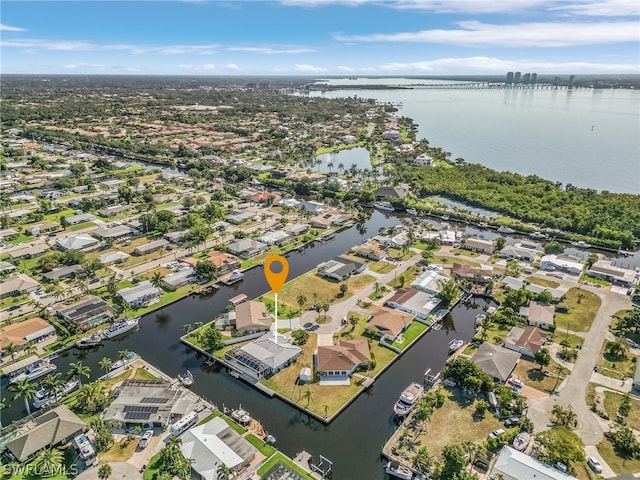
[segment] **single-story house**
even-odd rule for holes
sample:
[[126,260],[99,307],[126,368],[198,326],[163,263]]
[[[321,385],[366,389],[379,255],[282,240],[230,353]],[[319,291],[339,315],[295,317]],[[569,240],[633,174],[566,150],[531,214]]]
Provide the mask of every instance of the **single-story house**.
[[160,239],[153,241],[137,246],[134,250],[134,254],[139,256],[148,254],[159,250],[165,248],[169,245],[168,241],[164,239]]
[[468,280],[474,283],[486,284],[493,279],[493,270],[490,266],[477,267],[470,265],[455,263],[452,264],[451,274],[453,278]]
[[322,386],[322,377],[343,376],[341,377],[349,376],[358,369],[367,367],[371,356],[367,340],[362,339],[356,340],[340,340],[337,345],[325,346],[318,346],[314,356],[315,370],[320,372],[321,378],[320,383]]
[[391,308],[405,312],[421,319],[426,320],[433,311],[437,308],[441,301],[432,295],[412,288],[399,288],[391,298],[385,301],[384,305]]
[[412,314],[384,307],[380,307],[373,313],[368,322],[366,329],[368,331],[374,332],[377,336],[381,337],[385,336],[394,340],[410,325],[414,317]]
[[45,233],[53,232],[57,231],[61,229],[61,225],[57,222],[49,221],[44,221],[40,223],[32,226],[28,230],[31,235],[37,236],[41,235]]
[[216,417],[204,424],[191,428],[181,436],[180,449],[184,457],[191,460],[191,468],[196,475],[193,477],[203,480],[218,480],[220,469],[223,465],[234,472],[238,472],[250,465],[257,453],[257,449],[243,437],[227,424],[223,418]]
[[277,231],[268,232],[263,235],[255,238],[259,241],[268,245],[276,245],[280,246],[285,244],[292,240],[292,237],[282,230],[275,230]]
[[111,319],[115,313],[108,303],[96,296],[92,295],[85,295],[83,298],[70,304],[63,304],[65,303],[56,304],[54,308],[58,316],[68,323],[76,323],[86,330],[103,323]]
[[228,248],[230,253],[246,259],[256,256],[262,253],[267,250],[267,245],[259,241],[252,239],[245,238],[241,239],[238,239],[230,244]]
[[218,251],[214,251],[210,253],[207,259],[216,266],[219,274],[224,274],[229,272],[235,269],[239,269],[241,265],[240,261],[234,256],[227,253],[222,252]]
[[637,285],[640,278],[640,274],[632,270],[620,267],[613,266],[611,261],[607,260],[599,260],[592,265],[587,271],[587,274],[593,277],[601,278],[614,284],[629,288],[633,288]]
[[123,262],[127,260],[131,256],[125,252],[117,251],[110,252],[100,255],[97,259],[104,265],[111,265]]
[[120,186],[125,184],[126,182],[125,180],[118,179],[114,179],[110,180],[106,180],[99,183],[104,186],[111,190],[115,190],[116,189]]
[[516,290],[524,289],[536,295],[540,294],[543,291],[548,291],[552,296],[554,302],[560,301],[565,294],[564,290],[550,288],[541,286],[533,283],[526,284],[522,279],[506,276],[501,281],[504,287]]
[[0,330],[0,350],[3,350],[9,343],[19,347],[31,341],[38,343],[46,342],[51,343],[57,340],[55,328],[45,320],[39,317],[34,317],[21,322],[3,326]]
[[262,193],[257,193],[251,197],[251,200],[256,203],[260,203],[273,204],[279,202],[282,198],[282,196],[278,194],[267,192],[260,192]]
[[231,225],[229,222],[223,221],[217,221],[211,225],[212,230],[215,231],[225,231],[229,229]]
[[168,232],[163,236],[166,240],[174,244],[181,244],[184,240],[185,236],[188,232],[187,228],[182,230]]
[[159,288],[152,285],[150,281],[146,280],[134,286],[118,290],[117,294],[121,296],[124,301],[131,307],[145,307],[153,304],[160,300],[162,295],[162,290]]
[[4,229],[0,230],[0,242],[8,241],[18,237],[19,233],[15,230],[11,228],[6,228],[8,229]]
[[0,274],[2,274],[6,272],[11,272],[16,270],[16,266],[11,263],[7,261],[0,261]]
[[247,211],[248,212],[238,212],[233,214],[226,217],[226,222],[236,225],[240,225],[244,223],[254,219],[256,217],[256,213]]
[[470,237],[466,239],[462,245],[463,248],[477,252],[483,253],[488,255],[492,254],[494,249],[494,245],[493,241]]
[[126,225],[119,225],[117,226],[98,229],[92,232],[92,234],[100,238],[105,240],[110,239],[115,241],[131,237],[135,235],[138,231]]
[[37,453],[46,448],[50,448],[68,443],[78,434],[84,431],[87,427],[85,423],[64,405],[60,405],[34,418],[28,418],[20,421],[23,427],[16,430],[16,434],[5,446],[19,462],[24,462],[30,458],[35,457]]
[[542,257],[540,261],[540,269],[548,271],[559,271],[574,275],[581,275],[584,266],[577,257],[566,255],[558,255],[550,254]]
[[301,235],[305,233],[309,230],[309,225],[300,223],[294,223],[292,224],[286,225],[283,229],[286,233],[292,236],[296,236]]
[[528,248],[515,246],[516,245],[505,245],[503,249],[499,253],[499,258],[522,260],[532,263],[536,261],[538,252],[536,250]]
[[327,229],[331,226],[332,222],[331,222],[330,218],[326,218],[323,216],[317,216],[310,219],[310,225],[315,228],[326,229]]
[[165,380],[133,379],[125,379],[117,390],[118,394],[103,414],[104,421],[118,421],[127,424],[143,425],[149,423],[159,427],[167,426],[170,422],[176,420],[172,418],[176,413],[176,405],[183,395],[182,389],[171,388],[171,383]]
[[533,326],[529,326],[525,328],[514,326],[510,331],[505,339],[505,348],[515,351],[527,356],[532,357],[543,348],[545,341],[546,343],[547,333],[538,328]]
[[353,275],[361,273],[366,269],[366,264],[349,259],[340,256],[336,256],[330,261],[318,265],[318,274],[326,278],[333,279],[339,281],[343,281],[352,276]]
[[547,464],[542,463],[532,457],[521,452],[509,446],[505,445],[500,451],[487,478],[495,479],[500,477],[504,480],[519,480],[528,479],[551,480],[577,480],[577,478],[561,471]]
[[15,296],[28,293],[37,290],[40,286],[40,284],[25,274],[19,273],[6,278],[0,284],[0,299],[10,296]]
[[314,214],[318,214],[323,212],[329,209],[327,205],[323,203],[311,200],[303,201],[299,203],[297,207],[301,210],[306,210]]
[[275,341],[273,333],[268,332],[261,337],[249,343],[233,348],[225,353],[225,364],[231,368],[244,374],[253,379],[257,379],[274,374],[283,369],[301,355],[302,350],[298,346],[291,344],[291,339],[278,334],[277,342]]
[[510,377],[520,357],[520,353],[505,348],[488,342],[483,342],[471,358],[471,359],[481,370],[487,374],[494,380],[503,383]]
[[163,286],[167,289],[173,291],[183,286],[197,282],[198,276],[193,268],[185,268],[173,273],[165,275],[162,280]]
[[548,331],[554,327],[555,306],[532,300],[527,307],[520,307],[519,315],[527,320],[528,325],[538,327]]
[[390,130],[385,130],[382,134],[382,139],[384,140],[399,141],[401,140],[401,136],[399,131],[394,129],[388,129]]
[[100,246],[100,241],[93,237],[87,234],[78,234],[67,237],[57,239],[53,247],[62,251],[75,250],[87,251],[94,250]]
[[371,260],[376,261],[380,261],[386,257],[386,253],[378,242],[366,242],[360,246],[356,247],[354,252],[357,256]]
[[49,246],[44,243],[36,244],[30,247],[24,248],[17,250],[11,251],[9,254],[10,258],[15,259],[19,259],[26,258],[28,259],[37,257],[49,251]]
[[409,233],[404,230],[391,235],[376,235],[373,239],[379,243],[388,247],[399,249],[409,244]]
[[59,280],[63,278],[74,278],[78,273],[82,271],[82,267],[79,263],[74,265],[65,265],[53,268],[52,270],[42,275],[46,280],[54,281]]
[[376,189],[373,193],[375,200],[386,200],[403,199],[407,196],[409,192],[409,188],[405,186],[384,186]]
[[154,203],[157,204],[167,203],[175,201],[177,197],[173,194],[153,194],[152,197]]
[[246,301],[235,306],[235,329],[242,334],[256,333],[257,332],[270,330],[272,323],[271,315],[267,311],[264,303],[253,301]]
[[429,267],[411,283],[411,287],[417,290],[434,295],[440,292],[441,284],[450,280],[450,278],[437,267]]
[[94,215],[86,213],[81,213],[83,214],[79,214],[67,217],[65,219],[66,224],[71,226],[83,223],[89,222],[93,222],[97,219]]

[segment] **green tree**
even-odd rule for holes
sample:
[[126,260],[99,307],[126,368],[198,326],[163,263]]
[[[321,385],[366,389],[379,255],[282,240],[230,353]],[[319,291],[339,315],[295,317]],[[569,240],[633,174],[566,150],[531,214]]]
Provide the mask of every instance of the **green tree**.
[[112,470],[111,466],[107,463],[103,464],[101,464],[98,470],[98,477],[100,480],[104,480],[108,479],[111,475],[112,474]]
[[307,387],[302,394],[301,398],[306,401],[307,407],[308,407],[314,396],[314,394],[311,388]]
[[461,446],[456,444],[450,444],[444,446],[442,453],[444,478],[452,478],[463,470],[467,464],[467,458],[465,453]]
[[35,463],[37,467],[37,471],[41,473],[44,476],[55,476],[59,471],[63,463],[64,457],[62,451],[56,448],[46,448],[41,451],[36,459]]
[[457,281],[453,277],[447,281],[440,280],[439,282],[440,292],[437,293],[436,297],[440,299],[443,307],[447,307],[458,297],[459,293],[459,289]]
[[549,365],[551,361],[551,356],[547,348],[543,348],[534,354],[534,360],[539,366],[541,371],[542,370],[544,366],[545,367]]
[[342,297],[344,297],[348,290],[348,287],[345,282],[341,283],[339,289],[341,298]]
[[624,395],[620,402],[617,414],[623,418],[625,418],[629,415],[631,408],[631,401],[629,393],[625,394],[627,395]]
[[198,261],[195,266],[195,270],[196,274],[207,281],[210,281],[218,275],[218,269],[212,262],[208,260]]
[[32,398],[36,391],[36,387],[27,380],[20,380],[16,382],[9,385],[9,389],[14,395],[14,399],[21,398],[24,400],[26,410],[29,415],[30,411],[29,399]]
[[303,308],[307,302],[307,297],[303,294],[299,294],[296,299],[296,301],[299,306],[301,313]]
[[83,364],[82,361],[79,361],[75,363],[70,363],[69,367],[68,376],[73,379],[77,379],[82,386],[82,377],[89,378],[91,373],[90,367]]
[[295,329],[291,334],[293,341],[294,345],[303,345],[307,342],[309,335],[309,334],[306,330],[302,329]]
[[99,363],[99,367],[103,370],[104,370],[105,374],[108,374],[111,370],[113,363],[111,359],[107,357],[103,357],[100,361]]
[[606,353],[617,360],[621,360],[626,358],[628,348],[622,338],[618,338],[614,341],[607,341],[605,348]]
[[162,284],[163,276],[160,272],[155,272],[152,276],[150,280],[150,283],[156,288],[160,288]]
[[234,475],[233,476],[234,471],[229,467],[223,463],[221,463],[216,470],[217,480],[230,480],[232,479]]
[[54,374],[49,374],[44,378],[43,383],[43,387],[47,396],[53,397],[57,394],[60,389],[62,382],[61,373],[56,373]]
[[412,467],[420,473],[424,474],[428,474],[433,463],[433,458],[432,456],[426,447],[420,447],[416,452],[412,459]]
[[495,247],[497,251],[500,251],[505,247],[506,243],[506,238],[502,236],[499,236],[495,241]]

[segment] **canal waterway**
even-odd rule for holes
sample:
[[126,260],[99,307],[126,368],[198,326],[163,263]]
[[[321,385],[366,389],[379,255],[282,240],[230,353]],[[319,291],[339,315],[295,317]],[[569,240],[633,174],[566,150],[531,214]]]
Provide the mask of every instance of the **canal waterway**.
[[[185,323],[206,322],[225,310],[229,298],[242,292],[252,298],[268,292],[262,269],[256,268],[245,273],[244,281],[231,287],[222,287],[210,296],[189,297],[142,317],[139,330],[105,344],[93,350],[71,349],[61,353],[54,362],[61,373],[66,374],[70,363],[80,361],[91,367],[93,379],[101,375],[98,363],[104,356],[116,360],[120,350],[134,351],[172,377],[189,368],[196,378],[193,390],[219,406],[236,407],[240,404],[262,423],[267,431],[276,437],[278,447],[291,457],[303,448],[315,455],[323,455],[334,461],[335,479],[370,479],[383,478],[380,457],[382,447],[394,429],[392,407],[401,391],[412,381],[421,381],[425,370],[439,371],[445,364],[449,340],[456,338],[469,340],[473,334],[475,316],[487,303],[477,299],[475,305],[458,305],[444,321],[442,330],[430,331],[384,373],[371,388],[329,425],[324,425],[279,399],[270,399],[250,386],[229,376],[225,370],[218,367],[202,367],[203,357],[179,342]],[[288,255],[290,266],[289,278],[293,278],[376,234],[379,228],[397,224],[399,220],[394,216],[374,211],[366,223],[368,232],[361,236],[354,226],[336,234],[335,238]],[[2,397],[9,399],[9,407],[1,412],[4,425],[25,415],[24,402],[7,391],[7,379],[2,378]]]

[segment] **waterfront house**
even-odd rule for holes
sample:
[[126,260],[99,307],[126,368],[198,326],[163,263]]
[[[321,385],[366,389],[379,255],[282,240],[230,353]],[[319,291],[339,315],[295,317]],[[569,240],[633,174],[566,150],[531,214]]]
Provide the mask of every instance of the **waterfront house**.
[[53,268],[52,270],[42,275],[47,280],[53,281],[57,281],[64,278],[74,278],[82,271],[82,267],[79,263],[74,265],[65,265]]
[[520,357],[520,353],[507,349],[501,346],[492,344],[488,342],[483,342],[471,358],[471,359],[480,369],[491,377],[495,381],[503,383],[510,377]]
[[97,249],[100,245],[100,241],[93,237],[87,234],[78,234],[67,237],[57,239],[54,244],[54,248],[62,251],[77,250],[88,252]]
[[131,256],[125,252],[117,251],[113,251],[101,255],[97,258],[102,264],[106,266],[120,263],[124,262]]
[[490,266],[477,267],[470,265],[455,263],[452,264],[451,275],[455,278],[461,280],[467,280],[473,283],[485,284],[492,280],[493,276],[493,270]]
[[54,343],[57,339],[55,328],[45,320],[39,317],[34,317],[21,322],[3,326],[0,330],[0,350],[3,350],[8,344],[12,344],[18,347],[20,347],[30,342],[34,342],[40,344],[45,344]]
[[330,208],[326,204],[319,202],[311,200],[304,200],[298,204],[297,208],[301,210],[305,210],[313,214],[319,214],[325,212]]
[[267,311],[264,303],[253,301],[247,301],[236,305],[234,309],[235,315],[235,330],[243,335],[263,331],[267,331],[271,328],[272,322],[271,316]]
[[417,290],[434,295],[440,292],[441,284],[448,281],[450,277],[443,273],[441,268],[433,266],[429,267],[411,283],[411,287]]
[[527,356],[532,357],[539,351],[542,349],[546,341],[547,335],[543,330],[533,326],[528,326],[524,328],[513,326],[505,339],[505,348],[515,351]]
[[583,269],[583,265],[578,257],[566,255],[558,255],[550,254],[542,257],[540,261],[540,269],[548,271],[558,271],[574,275],[580,275]]
[[96,296],[92,295],[85,295],[83,298],[70,304],[60,303],[54,306],[57,315],[68,324],[79,324],[82,329],[86,330],[103,323],[111,319],[115,313],[108,303]]
[[64,405],[60,405],[40,415],[27,417],[17,422],[12,430],[2,443],[18,462],[24,462],[36,456],[42,449],[55,447],[68,443],[78,434],[86,430],[86,424]]
[[224,466],[232,471],[237,473],[249,466],[256,456],[257,449],[243,437],[227,424],[224,418],[216,417],[204,424],[191,428],[181,436],[180,449],[184,457],[190,459],[192,471],[196,474],[192,477],[204,480],[218,480],[220,467]]
[[198,282],[198,276],[193,268],[185,268],[173,273],[165,275],[162,280],[162,284],[167,290],[174,291],[181,287],[194,283]]
[[0,282],[0,299],[11,296],[16,296],[29,293],[37,290],[40,286],[40,284],[25,274],[19,273],[11,276]]
[[403,199],[408,195],[409,191],[408,186],[398,185],[396,186],[383,186],[376,189],[373,193],[375,200],[385,200],[390,201]]
[[356,274],[362,273],[366,268],[366,264],[345,258],[340,256],[336,256],[331,260],[318,265],[318,274],[326,278],[339,281],[343,281]]
[[527,262],[532,263],[536,261],[538,252],[536,250],[528,248],[512,245],[505,245],[503,249],[498,254],[500,258],[504,258],[508,260],[522,260]]
[[368,343],[366,339],[360,339],[356,340],[340,340],[337,345],[323,346],[318,346],[314,356],[314,369],[321,374],[320,385],[332,385],[339,384],[350,385],[349,378],[356,370],[363,368],[367,368],[371,355],[369,349]]
[[152,285],[150,281],[146,280],[134,286],[118,290],[117,294],[131,307],[137,308],[149,306],[161,300],[162,290],[159,288]]
[[126,425],[144,425],[151,423],[156,427],[165,427],[172,421],[176,420],[175,416],[183,414],[179,401],[183,396],[182,390],[173,388],[170,382],[162,379],[125,379],[117,389],[117,396],[107,408],[103,415],[104,422],[114,421],[121,422]]
[[364,258],[375,261],[380,261],[386,257],[386,253],[378,242],[369,241],[355,248],[355,255]]
[[309,225],[300,223],[295,223],[287,225],[282,230],[293,237],[301,235],[305,233],[309,230]]
[[521,307],[519,311],[519,315],[527,320],[528,325],[538,327],[547,330],[552,329],[554,325],[555,307],[551,305],[536,301],[531,301],[527,307]]
[[412,314],[405,312],[384,307],[380,307],[372,314],[365,329],[380,338],[385,337],[393,341],[410,325],[414,317]]
[[278,246],[284,245],[292,240],[292,237],[282,230],[278,230],[274,231],[268,232],[256,238],[256,240],[271,246],[275,245]]
[[79,214],[67,217],[65,219],[66,224],[70,226],[81,224],[82,223],[93,222],[97,219],[94,215],[86,213]]
[[267,245],[259,241],[252,239],[246,238],[238,239],[231,243],[228,248],[230,253],[238,256],[241,258],[247,259],[261,254],[267,250]]
[[270,332],[267,332],[261,337],[249,343],[233,348],[225,353],[225,364],[231,368],[246,375],[252,379],[258,380],[263,377],[271,376],[286,367],[297,358],[301,355],[302,350],[291,342],[291,339],[278,334],[277,343],[274,339],[274,335]]
[[134,254],[139,256],[149,254],[169,246],[169,242],[164,239],[160,239],[153,241],[137,246],[134,250]]
[[462,245],[462,247],[468,250],[485,254],[490,255],[493,253],[494,248],[494,244],[492,241],[476,238],[471,237],[466,239]]
[[323,216],[317,216],[310,219],[310,225],[315,228],[323,229],[327,229],[331,226],[331,222],[330,218],[326,218]]
[[373,239],[382,245],[393,248],[397,249],[401,249],[409,244],[409,233],[405,229],[392,235],[376,235]]
[[607,260],[599,260],[592,265],[586,272],[589,276],[601,278],[612,283],[613,284],[628,288],[634,288],[638,283],[640,278],[640,274],[632,270],[620,267],[613,266],[611,261]]
[[214,251],[209,254],[207,259],[216,267],[219,275],[221,275],[230,272],[235,269],[239,269],[241,265],[238,259],[234,256],[227,253],[222,252],[218,251]]
[[425,321],[433,311],[437,308],[441,301],[432,295],[412,288],[399,288],[390,299],[384,302],[385,306],[405,312]]
[[401,140],[401,136],[399,131],[394,129],[388,129],[390,130],[385,130],[382,134],[382,139],[385,140],[389,140],[394,141],[396,142]]
[[487,478],[495,479],[500,477],[506,480],[539,479],[542,480],[577,480],[577,478],[541,462],[509,446],[503,446],[494,463]]

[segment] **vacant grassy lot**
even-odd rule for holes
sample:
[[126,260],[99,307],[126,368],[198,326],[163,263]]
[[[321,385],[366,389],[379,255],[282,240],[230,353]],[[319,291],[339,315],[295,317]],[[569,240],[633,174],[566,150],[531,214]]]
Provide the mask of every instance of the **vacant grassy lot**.
[[464,265],[468,265],[476,267],[480,267],[482,265],[478,262],[473,261],[465,258],[461,258],[458,256],[440,254],[433,257],[430,262],[432,264],[447,264],[458,263]]
[[555,375],[559,372],[557,368],[558,364],[552,361],[549,366],[545,367],[554,376],[545,376],[540,370],[539,366],[533,362],[521,357],[514,371],[514,375],[524,380],[525,384],[538,390],[550,393],[561,382],[565,375],[564,373],[561,373],[561,378],[556,378]]
[[557,313],[555,317],[556,328],[561,331],[567,329],[580,332],[588,331],[601,305],[601,301],[599,297],[593,293],[577,288],[571,288],[566,294],[562,305],[569,307],[569,313]]
[[409,288],[412,282],[422,273],[422,268],[414,266],[403,272],[399,272],[392,281],[388,282],[387,285],[396,288]]
[[485,440],[490,432],[503,426],[501,422],[492,415],[487,412],[483,419],[473,415],[478,400],[474,397],[463,395],[457,390],[447,392],[447,399],[441,408],[435,410],[427,427],[428,433],[418,437],[419,444],[416,449],[425,446],[436,458],[440,458],[443,447],[448,444],[460,444],[468,441],[473,442],[481,442]]
[[600,454],[607,464],[613,469],[616,474],[621,475],[627,473],[636,473],[640,471],[640,460],[626,460],[617,455],[613,446],[608,439],[604,438],[602,442],[597,447]]
[[480,256],[480,254],[476,252],[470,250],[458,248],[450,249],[450,253],[457,256],[460,255],[474,258]]
[[119,462],[126,461],[132,456],[136,449],[139,442],[138,436],[127,443],[126,437],[115,443],[111,448],[104,452],[99,453],[98,457],[101,462]]
[[383,274],[387,273],[391,271],[395,268],[395,265],[383,260],[375,262],[368,262],[367,265],[369,269],[377,273]]
[[539,285],[543,287],[554,288],[556,288],[560,286],[559,282],[554,281],[552,280],[541,278],[533,276],[530,276],[525,278],[525,280],[533,284]]
[[607,341],[603,343],[598,365],[600,366],[599,373],[615,379],[622,380],[629,378],[633,378],[636,368],[636,364],[638,357],[628,352],[622,358],[613,356],[606,351]]

